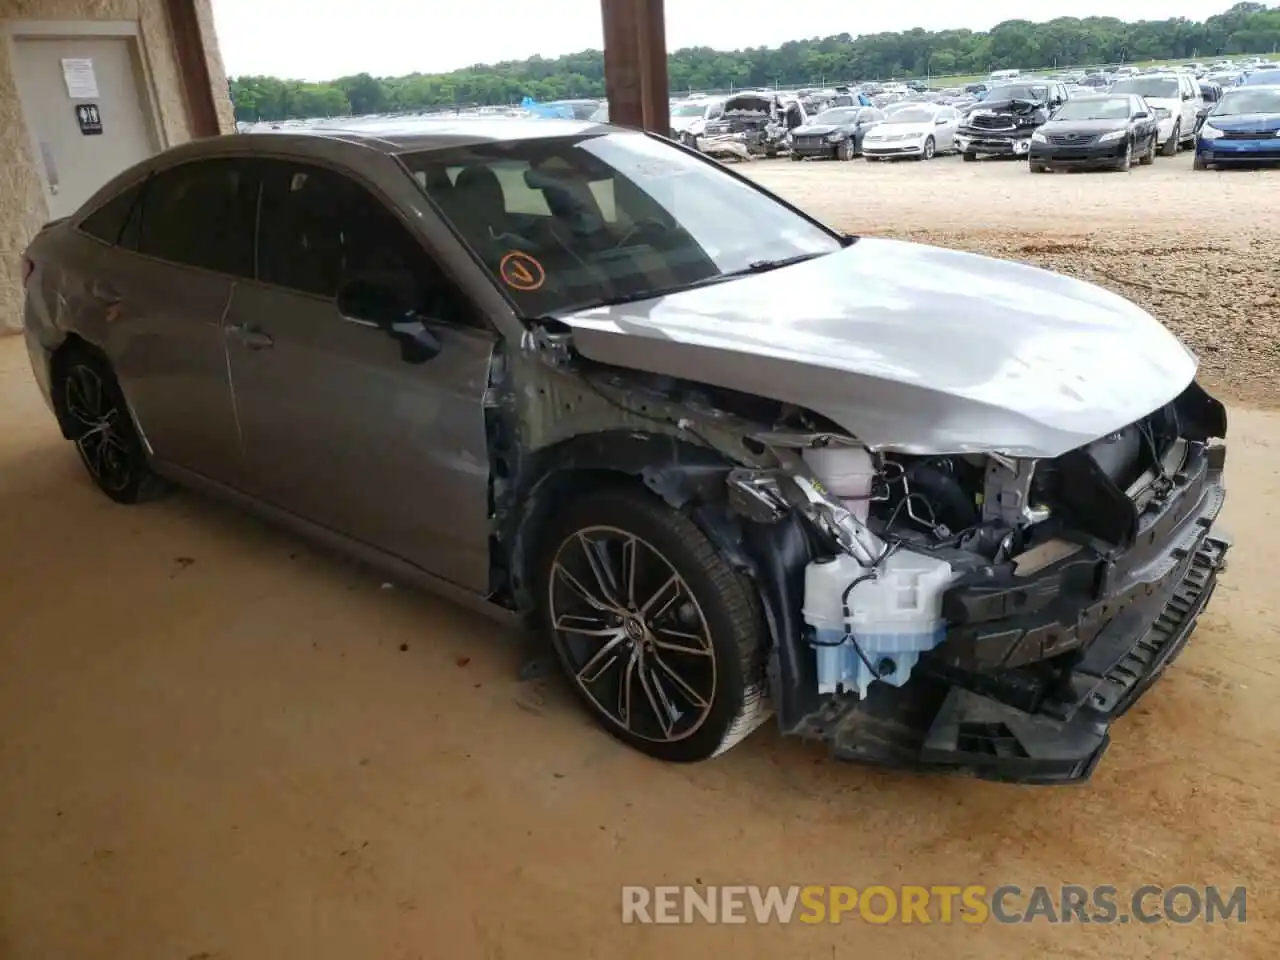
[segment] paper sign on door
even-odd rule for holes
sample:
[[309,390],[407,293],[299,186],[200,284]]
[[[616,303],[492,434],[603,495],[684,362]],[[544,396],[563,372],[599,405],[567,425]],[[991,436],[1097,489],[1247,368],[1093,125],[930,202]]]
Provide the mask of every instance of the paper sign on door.
[[99,97],[99,92],[92,58],[63,58],[61,62],[68,95],[71,99],[95,99]]

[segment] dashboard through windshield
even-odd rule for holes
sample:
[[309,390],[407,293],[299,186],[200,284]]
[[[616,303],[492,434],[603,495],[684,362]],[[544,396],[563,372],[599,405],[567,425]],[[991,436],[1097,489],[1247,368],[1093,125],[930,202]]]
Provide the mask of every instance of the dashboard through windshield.
[[546,316],[603,304],[658,295],[838,250],[843,245],[836,235],[711,163],[655,138],[639,133],[615,133],[478,144],[463,148],[403,154],[400,159],[423,191],[525,317]]

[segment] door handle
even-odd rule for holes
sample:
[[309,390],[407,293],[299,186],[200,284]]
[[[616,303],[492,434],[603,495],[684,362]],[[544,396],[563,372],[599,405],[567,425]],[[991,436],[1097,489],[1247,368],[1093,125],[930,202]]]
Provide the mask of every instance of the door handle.
[[274,346],[274,340],[270,335],[255,326],[247,324],[235,324],[227,327],[227,334],[236,336],[247,349],[256,350],[268,349]]

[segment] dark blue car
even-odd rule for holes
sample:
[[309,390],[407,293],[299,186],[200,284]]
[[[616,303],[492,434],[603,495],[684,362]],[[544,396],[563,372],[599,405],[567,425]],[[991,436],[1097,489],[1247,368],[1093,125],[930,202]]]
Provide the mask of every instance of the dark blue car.
[[1194,166],[1196,170],[1205,170],[1215,166],[1236,163],[1280,163],[1280,85],[1239,87],[1225,91],[1220,101],[1207,116],[1197,136]]

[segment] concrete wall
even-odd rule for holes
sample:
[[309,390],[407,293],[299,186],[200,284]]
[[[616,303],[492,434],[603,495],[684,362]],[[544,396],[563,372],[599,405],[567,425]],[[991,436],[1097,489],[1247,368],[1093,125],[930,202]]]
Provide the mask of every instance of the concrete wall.
[[[0,43],[0,334],[20,329],[22,302],[20,256],[27,243],[49,217],[22,112],[7,44]],[[173,38],[161,0],[0,0],[0,21],[130,21],[138,23],[141,52],[159,114],[159,135],[163,145],[172,146],[190,139],[187,109]],[[222,129],[230,133],[234,128],[233,109],[229,99],[227,81],[216,39],[210,0],[194,0],[205,41],[209,72]]]

